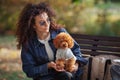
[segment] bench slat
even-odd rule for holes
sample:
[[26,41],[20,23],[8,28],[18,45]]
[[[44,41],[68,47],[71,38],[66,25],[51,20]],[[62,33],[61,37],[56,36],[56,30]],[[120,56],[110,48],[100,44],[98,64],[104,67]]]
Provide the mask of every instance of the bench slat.
[[71,36],[75,39],[85,39],[94,40],[98,40],[109,41],[120,42],[120,37],[113,37],[109,36],[111,37],[107,36],[97,36],[93,35],[95,36],[91,35],[87,35],[77,34],[71,34]]
[[84,44],[95,45],[106,46],[110,46],[114,47],[112,46],[119,47],[120,47],[120,42],[116,42],[110,41],[112,42],[108,41],[98,41],[88,40],[80,39],[75,40],[80,44]]
[[101,52],[91,51],[87,51],[81,50],[82,54],[87,54],[88,55],[95,56],[103,54],[106,55],[104,54],[109,55],[115,55],[120,57],[120,53],[111,53]]
[[92,46],[88,46],[84,45],[86,46],[82,45],[79,47],[82,49],[87,49],[97,51],[95,50],[103,51],[116,52],[120,52],[120,48],[116,47],[104,47],[98,46],[100,47]]

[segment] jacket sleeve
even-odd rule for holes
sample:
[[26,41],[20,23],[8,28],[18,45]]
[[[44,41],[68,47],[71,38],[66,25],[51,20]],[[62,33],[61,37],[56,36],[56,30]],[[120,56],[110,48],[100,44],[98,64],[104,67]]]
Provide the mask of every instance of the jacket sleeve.
[[34,78],[45,75],[45,74],[49,74],[48,73],[47,63],[42,65],[37,66],[36,64],[37,64],[35,61],[33,54],[32,56],[32,51],[28,48],[26,49],[23,45],[21,52],[22,68],[24,72],[25,72],[28,77]]
[[79,44],[75,41],[74,42],[74,48],[73,46],[72,50],[77,59],[76,60],[80,65],[81,63],[85,65],[85,63],[86,65],[88,61],[84,58],[83,58],[81,53]]

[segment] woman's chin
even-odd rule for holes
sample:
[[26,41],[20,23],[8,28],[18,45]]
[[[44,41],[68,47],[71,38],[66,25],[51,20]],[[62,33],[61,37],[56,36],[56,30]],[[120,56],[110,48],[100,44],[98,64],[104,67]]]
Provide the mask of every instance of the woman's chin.
[[49,32],[49,28],[46,28],[42,31],[45,32]]
[[49,30],[45,30],[45,32],[49,32]]

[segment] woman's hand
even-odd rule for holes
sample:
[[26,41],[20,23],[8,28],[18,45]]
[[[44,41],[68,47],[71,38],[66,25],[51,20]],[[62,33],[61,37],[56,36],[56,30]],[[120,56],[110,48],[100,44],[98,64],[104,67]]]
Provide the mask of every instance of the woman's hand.
[[56,66],[56,63],[52,61],[53,62],[50,62],[47,64],[49,69],[52,68],[56,70],[57,71],[61,72],[62,71],[66,71],[64,69],[59,66]]
[[55,69],[56,67],[56,63],[52,61],[47,64],[48,68],[48,69],[53,68]]
[[70,72],[76,72],[78,69],[79,64],[78,63],[74,63],[76,64],[72,67],[72,71]]
[[64,67],[59,65],[56,65],[56,69],[55,70],[59,72],[64,71],[65,71]]

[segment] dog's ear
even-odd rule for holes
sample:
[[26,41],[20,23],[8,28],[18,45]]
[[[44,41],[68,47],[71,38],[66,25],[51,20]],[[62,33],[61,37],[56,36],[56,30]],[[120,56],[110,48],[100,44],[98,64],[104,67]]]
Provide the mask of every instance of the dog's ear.
[[62,31],[61,33],[57,34],[53,41],[53,43],[55,47],[55,48],[59,48],[60,44],[60,40],[63,36],[62,37],[63,33]]
[[71,48],[74,46],[74,40],[73,39],[69,34],[68,39],[68,47]]
[[70,48],[71,48],[75,45],[74,44],[73,42],[69,42],[71,43],[67,46]]
[[59,47],[58,40],[56,37],[53,41],[53,43],[56,49],[57,48]]

